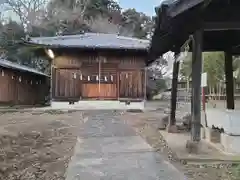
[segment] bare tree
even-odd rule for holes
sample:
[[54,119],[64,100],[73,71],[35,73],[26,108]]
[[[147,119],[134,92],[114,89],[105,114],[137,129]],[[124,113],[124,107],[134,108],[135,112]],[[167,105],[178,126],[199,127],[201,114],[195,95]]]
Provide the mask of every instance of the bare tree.
[[[72,24],[73,26],[78,25],[86,24],[86,21],[85,16],[86,10],[90,2],[90,0],[52,0],[48,5],[47,11],[48,17],[48,21],[43,22],[43,26],[47,27],[50,24],[54,24],[61,27],[62,26],[63,27],[67,25],[65,24]],[[58,30],[61,31],[61,29]]]
[[30,31],[32,31],[32,27],[34,26],[38,26],[45,15],[45,9],[47,2],[47,0],[5,0],[5,4],[6,10],[12,10],[19,18],[22,24],[25,28],[25,30]]
[[119,34],[120,30],[120,26],[111,22],[106,18],[102,17],[99,17],[93,20],[89,21],[88,20],[88,24],[91,30],[91,31],[100,33],[104,33]]
[[148,67],[148,71],[151,72],[151,73],[153,77],[153,78],[160,79],[158,78],[163,78],[163,77],[168,71],[168,64],[167,59],[163,58],[164,57],[160,57],[155,61],[153,62],[155,63],[150,64],[152,65]]

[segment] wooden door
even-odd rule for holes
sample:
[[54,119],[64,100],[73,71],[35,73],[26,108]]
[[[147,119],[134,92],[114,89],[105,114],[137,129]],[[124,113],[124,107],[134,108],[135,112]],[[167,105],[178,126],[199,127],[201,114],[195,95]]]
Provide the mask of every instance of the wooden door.
[[116,67],[111,64],[107,63],[101,63],[103,64],[96,63],[94,64],[84,64],[83,76],[82,91],[83,98],[98,99],[117,99],[117,72]]
[[121,71],[119,75],[119,87],[119,97],[122,98],[129,98],[140,99],[144,98],[144,94],[145,80],[144,71],[140,70],[138,71]]
[[102,64],[101,65],[101,77],[100,86],[100,90],[99,94],[100,98],[109,99],[117,99],[118,96],[117,91],[117,68],[116,64],[106,63]]
[[55,69],[53,75],[54,86],[53,91],[53,97],[54,99],[69,100],[77,100],[80,98],[81,94],[80,87],[79,89],[80,84],[79,77],[80,71],[77,69]]

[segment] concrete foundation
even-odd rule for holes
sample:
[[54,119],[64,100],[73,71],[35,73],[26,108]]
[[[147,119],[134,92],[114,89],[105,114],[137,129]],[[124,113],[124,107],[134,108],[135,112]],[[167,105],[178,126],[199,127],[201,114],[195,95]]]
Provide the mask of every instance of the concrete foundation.
[[204,139],[216,148],[223,152],[224,153],[229,154],[236,155],[240,154],[240,136],[232,136],[225,133],[220,133],[219,131],[209,128],[204,128],[205,136],[205,138],[202,137],[202,139]]
[[168,125],[166,128],[167,132],[170,133],[178,133],[178,129],[176,125]]
[[145,102],[144,101],[140,102],[132,102],[129,104],[124,103],[126,102],[112,101],[80,101],[73,103],[75,104],[70,104],[67,102],[62,102],[52,101],[51,104],[51,108],[54,109],[69,109],[88,110],[124,110],[133,109],[140,110],[144,110],[145,104]]
[[217,130],[216,130],[209,128],[205,128],[205,137],[206,141],[208,141],[214,143],[220,143],[221,141],[221,133]]
[[240,154],[240,136],[232,136],[222,133],[221,136],[221,145],[223,146],[224,150],[226,153],[235,154]]
[[189,153],[194,154],[198,154],[199,150],[199,144],[200,142],[195,141],[197,142],[190,140],[188,140],[186,144],[186,148],[188,152]]
[[201,128],[201,139],[206,139],[206,135],[205,128]]

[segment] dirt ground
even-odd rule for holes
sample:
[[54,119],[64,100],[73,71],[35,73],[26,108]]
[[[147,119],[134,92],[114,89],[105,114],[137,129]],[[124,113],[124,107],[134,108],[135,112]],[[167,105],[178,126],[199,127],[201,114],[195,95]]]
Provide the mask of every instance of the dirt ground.
[[77,133],[77,129],[83,121],[83,117],[82,112],[61,113],[53,112],[44,113],[17,112],[13,113],[0,113],[0,180],[41,180],[58,180],[65,179],[64,175],[75,145]]
[[191,163],[181,161],[176,155],[168,146],[166,142],[160,132],[157,128],[158,127],[158,123],[163,116],[163,113],[149,112],[151,113],[125,113],[121,118],[135,129],[137,133],[143,137],[154,149],[160,153],[167,159],[171,162],[180,170],[184,172],[188,179],[193,180],[240,180],[240,172],[239,174],[240,167],[238,164],[234,164],[228,163],[224,164],[214,163],[206,163],[200,162],[196,163]]

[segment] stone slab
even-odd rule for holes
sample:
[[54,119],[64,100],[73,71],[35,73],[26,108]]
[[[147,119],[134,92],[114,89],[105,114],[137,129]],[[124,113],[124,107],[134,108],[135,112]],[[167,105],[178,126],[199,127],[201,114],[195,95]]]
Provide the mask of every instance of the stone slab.
[[141,137],[137,135],[135,131],[111,112],[101,112],[90,114],[88,114],[88,119],[80,129],[77,143],[75,147],[74,154],[67,169],[66,180],[79,180],[77,179],[86,180],[154,180],[158,179],[165,180],[184,180],[183,174],[176,169],[171,164],[164,160],[164,158],[152,149]]
[[78,162],[73,165],[70,165],[67,180],[112,180],[154,180],[158,179],[165,180],[184,180],[184,176],[180,173],[170,164],[163,160],[163,158],[158,154],[154,152],[148,152],[142,153],[119,153],[114,155],[110,155],[103,157],[90,157],[84,158],[84,156],[80,157],[79,158]]
[[152,147],[144,141],[141,137],[137,136],[132,136],[128,137],[117,137],[97,138],[99,137],[94,138],[90,138],[84,139],[78,138],[78,142],[76,145],[75,150],[76,155],[81,155],[90,154],[95,156],[99,155],[100,156],[108,155],[110,153],[115,153],[144,152],[153,151]]

